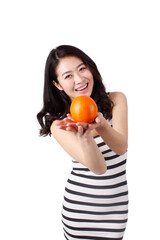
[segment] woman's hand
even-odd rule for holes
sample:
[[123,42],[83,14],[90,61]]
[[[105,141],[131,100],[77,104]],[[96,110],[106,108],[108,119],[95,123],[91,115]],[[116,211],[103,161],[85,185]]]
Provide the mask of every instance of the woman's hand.
[[58,125],[58,128],[63,130],[77,132],[78,128],[77,129],[76,123],[72,118],[68,116],[69,114],[66,115],[69,117],[67,117],[62,120],[55,120],[55,122],[54,122],[57,127]]
[[55,121],[55,125],[59,127],[58,128],[63,130],[70,131],[76,133],[78,133],[79,137],[80,135],[81,137],[88,128],[88,123],[80,123],[80,124],[74,121],[74,118],[73,120],[70,114],[67,114],[67,117],[62,120],[57,120]]
[[98,112],[98,114],[94,122],[90,124],[89,123],[89,127],[88,125],[90,131],[92,131],[94,129],[103,127],[103,125],[106,121],[105,118],[104,118],[102,113],[100,112]]
[[97,128],[102,127],[102,126],[105,121],[104,117],[103,117],[102,113],[98,112],[98,113],[97,117],[96,117],[94,122],[92,123],[83,123],[79,122],[75,124],[78,126],[81,126],[84,130],[86,132],[91,131]]
[[98,114],[94,122],[90,124],[89,123],[75,122],[72,118],[70,114],[67,114],[67,117],[62,120],[57,120],[56,119],[55,124],[60,127],[59,128],[67,131],[71,131],[76,133],[77,132],[79,136],[83,136],[84,134],[84,137],[88,136],[92,130],[103,126],[104,121],[105,123],[105,119],[102,114],[103,113],[98,112]]

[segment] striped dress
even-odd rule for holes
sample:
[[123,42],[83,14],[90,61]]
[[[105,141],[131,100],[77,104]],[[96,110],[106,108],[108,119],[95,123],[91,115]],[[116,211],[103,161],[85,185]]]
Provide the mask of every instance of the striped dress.
[[122,240],[126,226],[128,211],[128,192],[126,176],[126,163],[127,153],[119,156],[110,149],[104,142],[100,136],[93,137],[94,138],[106,161],[107,167],[107,171],[102,175],[95,174],[83,165],[73,159],[73,168],[66,185],[62,213],[62,219],[64,230],[64,235],[67,240],[81,240],[79,239],[87,240]]

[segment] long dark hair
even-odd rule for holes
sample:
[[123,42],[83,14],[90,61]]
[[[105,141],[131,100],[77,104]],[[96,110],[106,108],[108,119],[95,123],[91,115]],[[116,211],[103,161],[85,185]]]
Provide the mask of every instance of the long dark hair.
[[94,81],[94,85],[91,97],[93,98],[96,103],[98,107],[98,111],[103,113],[104,117],[107,119],[111,119],[112,115],[112,110],[113,104],[109,97],[109,94],[106,92],[105,87],[102,82],[102,78],[98,70],[96,65],[90,57],[86,55],[83,51],[75,47],[67,45],[61,45],[54,49],[50,52],[46,62],[45,70],[43,100],[43,107],[41,111],[37,114],[37,118],[41,126],[40,135],[43,136],[51,135],[50,128],[53,121],[57,119],[63,119],[70,110],[71,100],[65,92],[60,90],[53,84],[53,80],[58,83],[56,72],[56,67],[58,66],[60,59],[66,56],[75,56],[81,59],[85,65],[89,68],[92,73]]

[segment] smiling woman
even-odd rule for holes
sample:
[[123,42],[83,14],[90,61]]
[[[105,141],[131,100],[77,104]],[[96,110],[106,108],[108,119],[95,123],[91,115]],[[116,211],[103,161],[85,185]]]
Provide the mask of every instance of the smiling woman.
[[83,63],[81,59],[74,56],[66,56],[60,60],[60,62],[56,70],[58,83],[54,80],[53,79],[53,84],[60,90],[62,90],[70,97],[71,101],[77,96],[84,94],[88,96],[90,96],[92,92],[93,86],[93,76],[89,68]]
[[[51,51],[46,62],[44,93],[44,104],[43,108],[37,115],[41,127],[40,134],[45,135],[52,134],[65,151],[72,157],[73,167],[72,171],[68,179],[65,190],[62,214],[62,219],[64,230],[64,235],[67,240],[90,239],[109,240],[113,239],[118,240],[122,240],[127,222],[128,206],[128,190],[126,176],[127,142],[127,102],[124,94],[120,93],[107,93],[103,84],[101,76],[95,63],[84,53],[80,49],[70,46],[63,45]],[[75,122],[72,118],[68,118],[69,109],[75,98],[82,95],[90,97],[96,102],[98,109],[97,115],[93,123],[79,122]]]
[[[73,97],[79,95],[86,94],[94,99],[98,106],[99,111],[103,113],[104,117],[107,119],[111,119],[112,113],[112,109],[113,103],[106,92],[102,80],[101,76],[98,70],[96,65],[90,57],[86,55],[83,51],[75,47],[66,45],[62,45],[52,50],[49,55],[46,62],[45,72],[44,91],[43,100],[44,104],[42,110],[38,113],[37,117],[39,122],[41,126],[40,135],[51,135],[50,127],[53,121],[58,119],[62,119],[67,116],[70,110],[70,105]],[[74,91],[72,88],[72,95],[68,96],[66,92],[70,91],[71,84],[74,84]],[[85,86],[82,84],[87,84],[86,87],[86,90],[83,89]],[[83,90],[86,91],[87,89],[87,93],[83,93]],[[75,84],[72,78],[76,81]],[[68,59],[70,61],[65,61]]]

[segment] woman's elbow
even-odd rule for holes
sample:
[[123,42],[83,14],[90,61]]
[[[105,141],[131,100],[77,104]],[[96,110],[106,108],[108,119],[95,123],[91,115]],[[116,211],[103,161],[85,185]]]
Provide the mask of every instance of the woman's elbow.
[[126,144],[120,148],[116,153],[119,155],[122,155],[126,153],[128,148],[128,144]]
[[107,165],[103,170],[99,172],[99,175],[101,175],[105,174],[107,170]]
[[101,175],[105,174],[107,170],[107,166],[104,167],[100,169],[97,169],[93,171],[96,175]]

